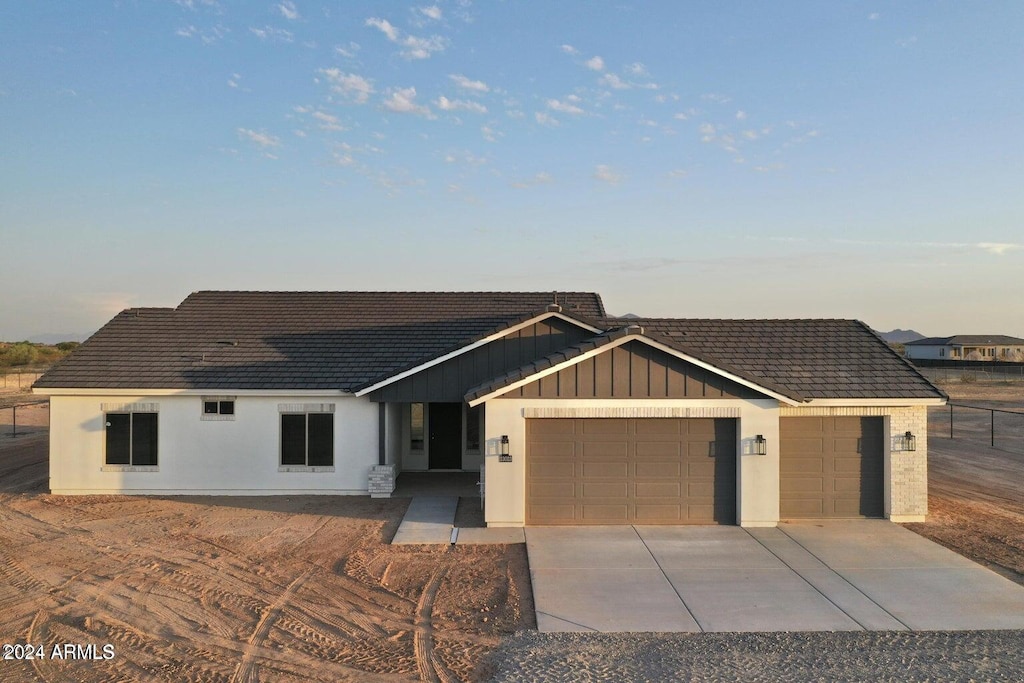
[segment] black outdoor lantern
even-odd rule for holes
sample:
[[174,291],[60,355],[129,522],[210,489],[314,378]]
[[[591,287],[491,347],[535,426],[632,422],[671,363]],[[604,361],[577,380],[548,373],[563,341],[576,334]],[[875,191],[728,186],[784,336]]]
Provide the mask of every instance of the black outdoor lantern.
[[916,451],[916,436],[909,430],[905,432],[902,438],[902,445],[904,451]]
[[767,455],[767,442],[765,438],[762,434],[757,434],[754,440],[754,454],[761,455]]
[[500,445],[499,462],[511,462],[512,460],[509,450],[509,439],[507,435],[502,435]]

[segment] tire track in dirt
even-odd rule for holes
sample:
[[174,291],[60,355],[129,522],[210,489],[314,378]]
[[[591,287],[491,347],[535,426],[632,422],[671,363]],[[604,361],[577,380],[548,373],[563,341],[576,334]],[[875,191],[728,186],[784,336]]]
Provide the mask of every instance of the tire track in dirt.
[[447,669],[435,654],[434,649],[432,615],[433,607],[440,586],[448,571],[448,566],[441,566],[434,571],[423,590],[417,605],[415,622],[416,628],[414,635],[414,649],[421,680],[431,683],[457,683],[457,679],[452,672]]
[[255,662],[257,649],[262,646],[282,611],[289,603],[297,590],[313,571],[311,567],[292,581],[274,603],[267,608],[247,642],[240,662],[232,679],[232,683],[255,683],[258,679],[258,669]]

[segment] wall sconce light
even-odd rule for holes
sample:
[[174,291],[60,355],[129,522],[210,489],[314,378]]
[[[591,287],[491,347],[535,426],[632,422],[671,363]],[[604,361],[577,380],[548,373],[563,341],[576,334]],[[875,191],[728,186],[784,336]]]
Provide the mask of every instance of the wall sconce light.
[[767,455],[767,442],[765,438],[762,434],[758,434],[755,438],[753,444],[754,450],[754,454],[759,455]]
[[910,431],[906,431],[901,439],[902,443],[902,450],[907,451],[916,451],[916,436]]
[[502,435],[500,443],[499,462],[512,462],[512,458],[509,452],[509,439],[507,435]]

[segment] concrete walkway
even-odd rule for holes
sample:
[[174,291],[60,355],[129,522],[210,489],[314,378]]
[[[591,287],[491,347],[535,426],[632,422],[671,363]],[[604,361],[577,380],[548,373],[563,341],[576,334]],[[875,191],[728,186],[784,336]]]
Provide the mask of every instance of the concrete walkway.
[[1024,588],[897,525],[883,520],[852,521],[781,524],[778,528],[746,529],[735,527],[691,526],[548,527],[525,529],[539,631],[783,631],[1024,629]]
[[392,541],[392,545],[415,544],[509,544],[526,542],[523,528],[455,528],[454,523],[459,498],[455,496],[414,496]]

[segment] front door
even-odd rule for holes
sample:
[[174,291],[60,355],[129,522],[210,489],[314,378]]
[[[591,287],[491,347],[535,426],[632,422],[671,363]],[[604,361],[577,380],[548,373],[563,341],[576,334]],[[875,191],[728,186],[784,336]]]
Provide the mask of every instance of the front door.
[[428,415],[429,429],[429,469],[453,469],[457,470],[462,468],[462,403],[430,403]]

